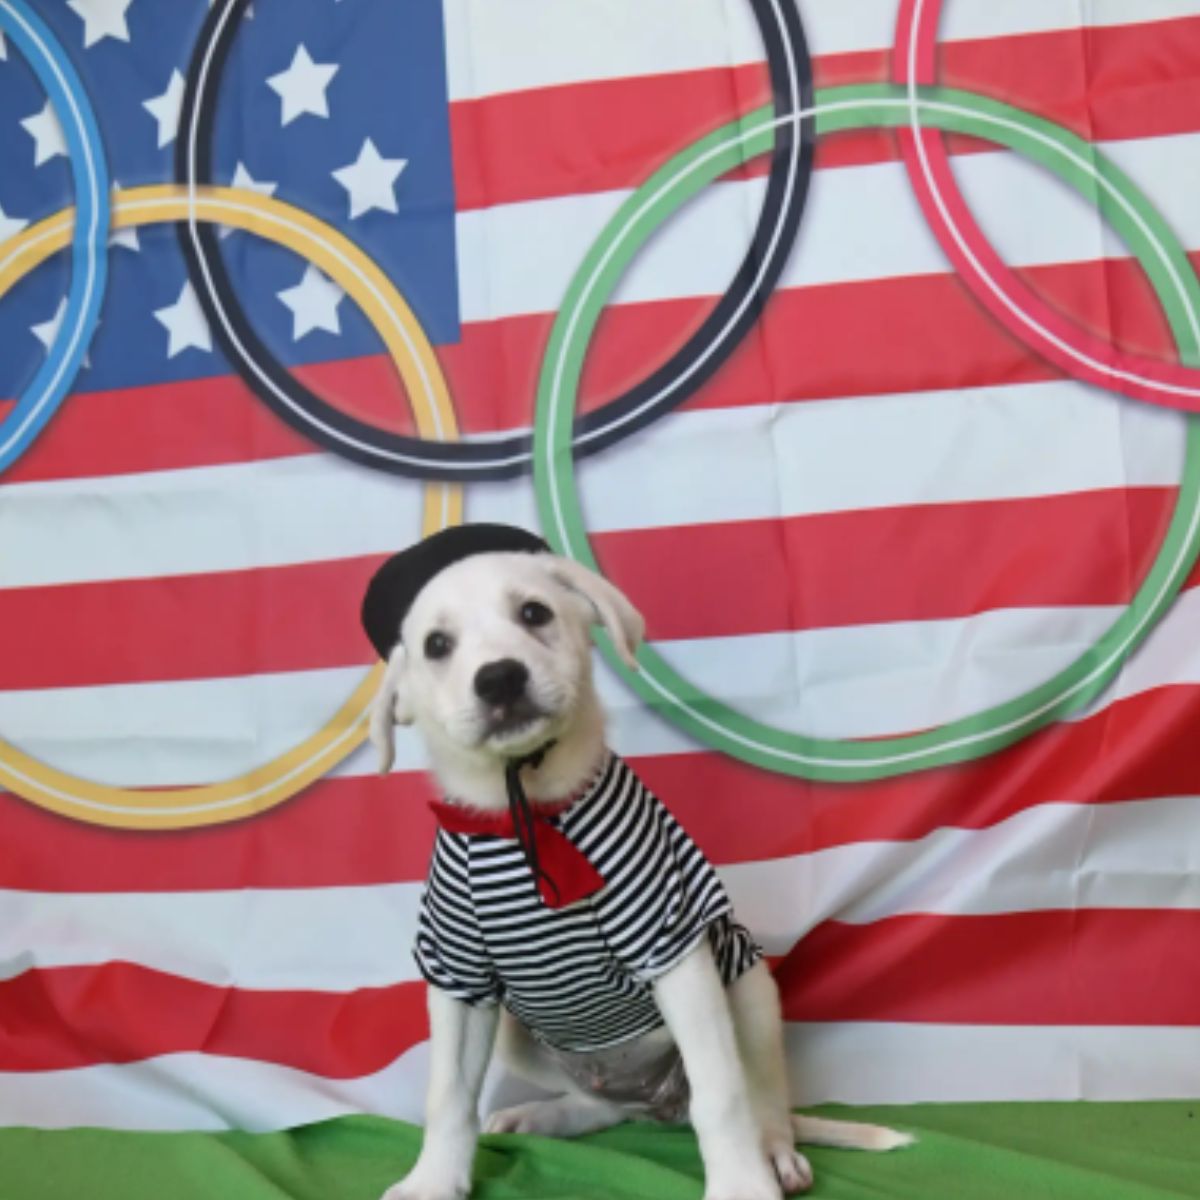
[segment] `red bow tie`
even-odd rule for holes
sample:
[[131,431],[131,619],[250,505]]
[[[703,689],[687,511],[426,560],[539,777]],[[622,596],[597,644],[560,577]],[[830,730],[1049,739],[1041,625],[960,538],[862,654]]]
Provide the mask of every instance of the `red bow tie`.
[[[570,799],[551,805],[531,805],[536,854],[540,869],[536,880],[542,900],[550,908],[563,908],[591,895],[604,886],[604,879],[588,859],[548,818],[566,811],[575,800]],[[431,799],[430,806],[440,827],[448,833],[470,835],[489,835],[507,839],[518,839],[515,825],[510,812],[486,813]]]

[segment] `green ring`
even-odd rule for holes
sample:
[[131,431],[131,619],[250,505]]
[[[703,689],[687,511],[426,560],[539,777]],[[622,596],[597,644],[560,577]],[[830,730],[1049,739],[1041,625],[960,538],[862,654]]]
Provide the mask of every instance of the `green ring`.
[[[921,733],[868,740],[820,739],[767,726],[698,691],[648,645],[638,655],[641,672],[628,671],[602,636],[604,655],[645,701],[704,744],[767,770],[817,780],[862,782],[978,758],[1010,745],[1068,713],[1084,707],[1104,689],[1176,597],[1200,550],[1200,420],[1188,419],[1184,472],[1170,525],[1150,569],[1130,603],[1099,641],[1047,682],[1007,702]],[[765,107],[718,130],[686,148],[655,173],[621,206],[589,251],[572,280],[552,330],[540,374],[534,435],[535,487],[543,529],[554,550],[598,571],[580,508],[570,441],[582,365],[596,322],[626,267],[661,223],[715,178],[772,148],[775,116]],[[920,89],[923,120],[935,127],[999,143],[1042,164],[1094,202],[1149,275],[1186,365],[1200,362],[1200,286],[1177,239],[1135,184],[1095,147],[1058,126],[1005,104],[954,89]],[[908,124],[907,91],[888,84],[820,90],[816,102],[818,134]]]

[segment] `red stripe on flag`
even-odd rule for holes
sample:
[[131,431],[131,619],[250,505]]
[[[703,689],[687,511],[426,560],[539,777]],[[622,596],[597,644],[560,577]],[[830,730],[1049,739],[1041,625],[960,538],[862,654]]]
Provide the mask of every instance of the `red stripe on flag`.
[[[943,826],[981,830],[1041,804],[1106,804],[1200,795],[1200,765],[1193,747],[1200,706],[1200,687],[1184,686],[1159,689],[1116,702],[1084,720],[1055,724],[1008,749],[971,762],[864,784],[827,784],[760,772],[721,755],[674,755],[638,760],[637,770],[651,790],[663,797],[698,844],[718,862],[744,862],[786,857],[859,842],[916,840]],[[749,819],[732,821],[728,814],[734,808]]]
[[[1200,713],[1200,687],[1173,687],[1120,700],[1085,720],[1057,725],[1003,752],[969,763],[866,784],[818,783],[771,774],[712,752],[630,758],[630,763],[651,790],[663,799],[712,862],[723,864],[782,858],[864,841],[913,841],[943,826],[980,830],[1040,804],[1110,804],[1200,794],[1200,759],[1193,746]],[[0,887],[49,892],[144,892],[372,885],[425,879],[435,826],[426,806],[434,786],[422,772],[320,779],[299,796],[254,819],[181,831],[148,832],[88,826],[47,812],[0,792]]]
[[[1060,376],[993,324],[953,276],[940,274],[785,290],[775,293],[763,318],[717,374],[686,407],[716,409],[797,401],[1043,382]],[[280,422],[235,379],[216,379],[73,396],[26,454],[5,475],[6,484],[257,461],[312,452],[312,444]],[[540,314],[464,326],[460,343],[439,348],[462,429],[476,433],[529,425],[538,371],[553,316]],[[1029,268],[1020,274],[1054,304],[1141,353],[1173,358],[1169,332],[1147,281],[1130,260]],[[711,300],[695,298],[608,308],[585,368],[583,409],[593,409],[665,360],[711,308]],[[389,362],[380,356],[309,366],[298,372],[323,395],[345,397],[344,408],[388,428],[411,429],[406,400]]]
[[[1146,570],[1169,519],[1173,495],[1170,489],[1113,490],[1016,500],[876,509],[773,520],[741,521],[602,534],[596,538],[600,565],[642,608],[651,640],[726,637],[893,622],[963,618],[995,609],[1126,604]],[[369,664],[372,658],[357,615],[367,582],[383,555],[234,572],[0,590],[0,653],[5,687],[11,690],[244,676]],[[54,630],[54,655],[31,630]],[[990,557],[974,553],[980,544],[996,548]]]
[[367,885],[424,880],[437,826],[427,805],[436,792],[425,772],[397,772],[387,776],[324,777],[287,802],[251,819],[174,831],[111,828],[83,823],[47,811],[0,791],[0,887],[46,892],[163,892],[277,888],[290,889]]
[[[1190,1025],[1200,1022],[1200,957],[1180,952],[1200,939],[1200,911],[1081,910],[1001,914],[975,917],[903,916],[860,927],[828,922],[811,932],[777,967],[787,1019],[795,1021],[853,1020],[1026,1025]],[[0,983],[0,1071],[37,1071],[136,1061],[175,1052],[197,1052],[273,1062],[335,1079],[376,1073],[428,1034],[421,983],[342,993],[245,990],[210,986],[123,962],[97,966],[34,969]]]
[[959,618],[999,609],[1126,604],[1147,569],[1169,521],[1174,492],[1167,489],[1112,490],[1023,499],[894,507],[811,515],[783,520],[738,521],[601,534],[594,539],[603,573],[630,595],[646,617],[649,639],[686,639]]
[[560,85],[455,102],[449,108],[456,206],[461,211],[561,195],[591,193],[636,186],[673,151],[770,100],[769,78],[764,63],[743,66]]
[[0,982],[0,1071],[60,1070],[100,1063],[132,1062],[164,1054],[188,1051],[271,1062],[333,1078],[355,1077],[379,1070],[428,1035],[423,983],[412,983],[350,992],[262,991],[209,985],[128,963],[108,963],[97,966],[36,969]]
[[[358,612],[369,579],[384,555],[242,571],[0,590],[0,653],[6,690],[232,677],[373,663],[375,656],[362,631]],[[26,621],[25,630],[53,630],[54,654],[47,654],[46,643],[19,631]]]
[[899,1021],[992,1025],[1093,1025],[1186,1026],[1200,1023],[1200,956],[1185,949],[1200,944],[1200,912],[1183,910],[1079,910],[968,916],[913,915],[892,917],[864,926],[830,922],[813,929],[777,967],[786,1018],[793,1021]]
[[[457,207],[476,209],[573,193],[588,193],[635,187],[678,149],[770,100],[766,64],[757,64],[559,85],[454,102],[449,111]],[[1000,99],[1057,123],[1090,140],[1110,141],[1194,131],[1200,100],[1200,17],[1144,24],[1061,30],[942,44],[939,50],[940,82]],[[891,132],[852,132],[822,139],[816,154],[819,168],[896,161],[899,148]],[[889,49],[821,56],[814,61],[814,81],[819,88],[891,80]],[[974,139],[952,137],[951,152],[970,153],[991,147]],[[750,173],[765,174],[765,159],[751,164]]]

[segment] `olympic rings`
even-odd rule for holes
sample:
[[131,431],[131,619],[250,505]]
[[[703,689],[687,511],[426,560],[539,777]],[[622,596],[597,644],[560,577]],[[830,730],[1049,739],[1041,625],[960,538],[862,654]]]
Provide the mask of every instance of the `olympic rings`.
[[[1073,378],[1110,389],[1129,397],[1187,411],[1200,411],[1200,371],[1194,366],[1164,362],[1129,353],[1084,330],[1053,309],[1007,267],[974,220],[951,171],[947,152],[939,132],[921,128],[918,105],[913,103],[916,85],[935,83],[934,53],[941,0],[908,0],[902,0],[893,55],[893,73],[897,82],[907,84],[910,107],[909,125],[899,132],[907,170],[925,217],[941,246],[974,296],[1004,328]],[[1193,335],[1200,338],[1200,328],[1193,328]]]
[[[259,813],[287,799],[331,769],[365,739],[368,709],[384,669],[377,663],[322,729],[280,756],[228,781],[186,788],[125,789],[83,780],[42,764],[10,744],[0,740],[0,785],[45,808],[92,823],[143,828],[176,828],[227,821]],[[403,299],[376,265],[348,239],[305,212],[276,199],[238,189],[216,188],[193,193],[168,185],[133,189],[117,194],[114,225],[117,229],[194,218],[241,228],[277,242],[310,259],[338,283],[373,322],[406,380],[419,429],[425,434],[455,434],[453,411],[435,416],[448,397],[432,351]],[[0,296],[21,277],[66,244],[72,221],[71,210],[64,210],[13,237],[0,270]],[[427,534],[461,521],[461,489],[444,485],[427,485],[422,529]],[[425,388],[412,385],[421,369],[436,373]]]
[[[593,453],[642,428],[689,398],[724,362],[753,323],[774,288],[793,245],[807,193],[812,166],[814,134],[811,118],[800,115],[812,106],[811,65],[796,6],[789,0],[750,0],[767,53],[778,123],[775,150],[763,205],[752,242],[732,284],[700,327],[669,361],[639,383],[578,422],[574,442],[579,455]],[[368,466],[414,477],[466,481],[510,478],[528,471],[532,452],[528,430],[502,436],[435,443],[382,430],[339,410],[311,392],[269,353],[245,317],[220,256],[215,232],[190,225],[179,232],[187,268],[214,334],[239,375],[280,417],[326,448]],[[189,67],[182,107],[176,162],[176,180],[190,187],[210,182],[214,118],[219,82],[246,0],[219,0],[207,14]]]
[[[998,750],[1097,697],[1173,600],[1200,551],[1200,421],[1189,421],[1184,472],[1172,520],[1151,568],[1128,607],[1094,646],[1047,682],[1014,700],[922,733],[869,741],[819,739],[768,727],[697,691],[648,646],[639,655],[641,673],[628,672],[605,641],[605,656],[645,700],[704,743],[766,769],[807,778],[842,781],[875,779],[966,760]],[[570,442],[570,420],[587,346],[602,307],[628,264],[661,221],[745,154],[768,149],[773,122],[765,109],[729,125],[681,152],[643,185],[613,217],[575,275],[552,331],[540,377],[535,428],[535,484],[543,529],[555,549],[596,570],[578,499]],[[1200,307],[1200,287],[1193,272],[1177,273],[1171,266],[1187,262],[1172,233],[1128,177],[1074,135],[1004,104],[941,88],[916,99],[932,125],[1006,145],[1037,160],[1087,196],[1093,189],[1121,198],[1105,215],[1145,268],[1163,304],[1183,354],[1200,352],[1195,330]],[[888,86],[841,88],[817,95],[818,133],[872,126],[900,126],[909,116],[914,95]]]
[[[69,392],[95,330],[107,280],[107,237],[110,219],[108,170],[98,128],[87,94],[67,54],[41,20],[20,0],[0,0],[0,29],[10,35],[36,74],[65,130],[78,214],[72,241],[71,281],[60,330],[40,367],[7,416],[0,423],[0,473],[13,464],[31,444]],[[0,260],[1,270],[8,260]]]

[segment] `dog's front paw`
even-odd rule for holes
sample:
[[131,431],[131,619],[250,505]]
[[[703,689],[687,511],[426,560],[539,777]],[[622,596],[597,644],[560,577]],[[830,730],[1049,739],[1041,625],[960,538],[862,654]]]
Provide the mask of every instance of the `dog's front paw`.
[[767,1152],[784,1195],[789,1196],[807,1191],[813,1184],[813,1172],[806,1158],[795,1149],[789,1141],[767,1147]]
[[419,1161],[410,1174],[385,1192],[380,1200],[465,1200],[470,1191],[470,1176],[462,1171],[449,1172],[424,1168]]
[[744,1172],[730,1172],[715,1176],[710,1172],[707,1179],[704,1200],[781,1200],[780,1186],[774,1173],[764,1162],[752,1164],[754,1169]]
[[727,1186],[722,1186],[715,1190],[711,1186],[705,1190],[704,1200],[781,1200],[781,1193],[773,1180],[768,1184],[744,1181]]

